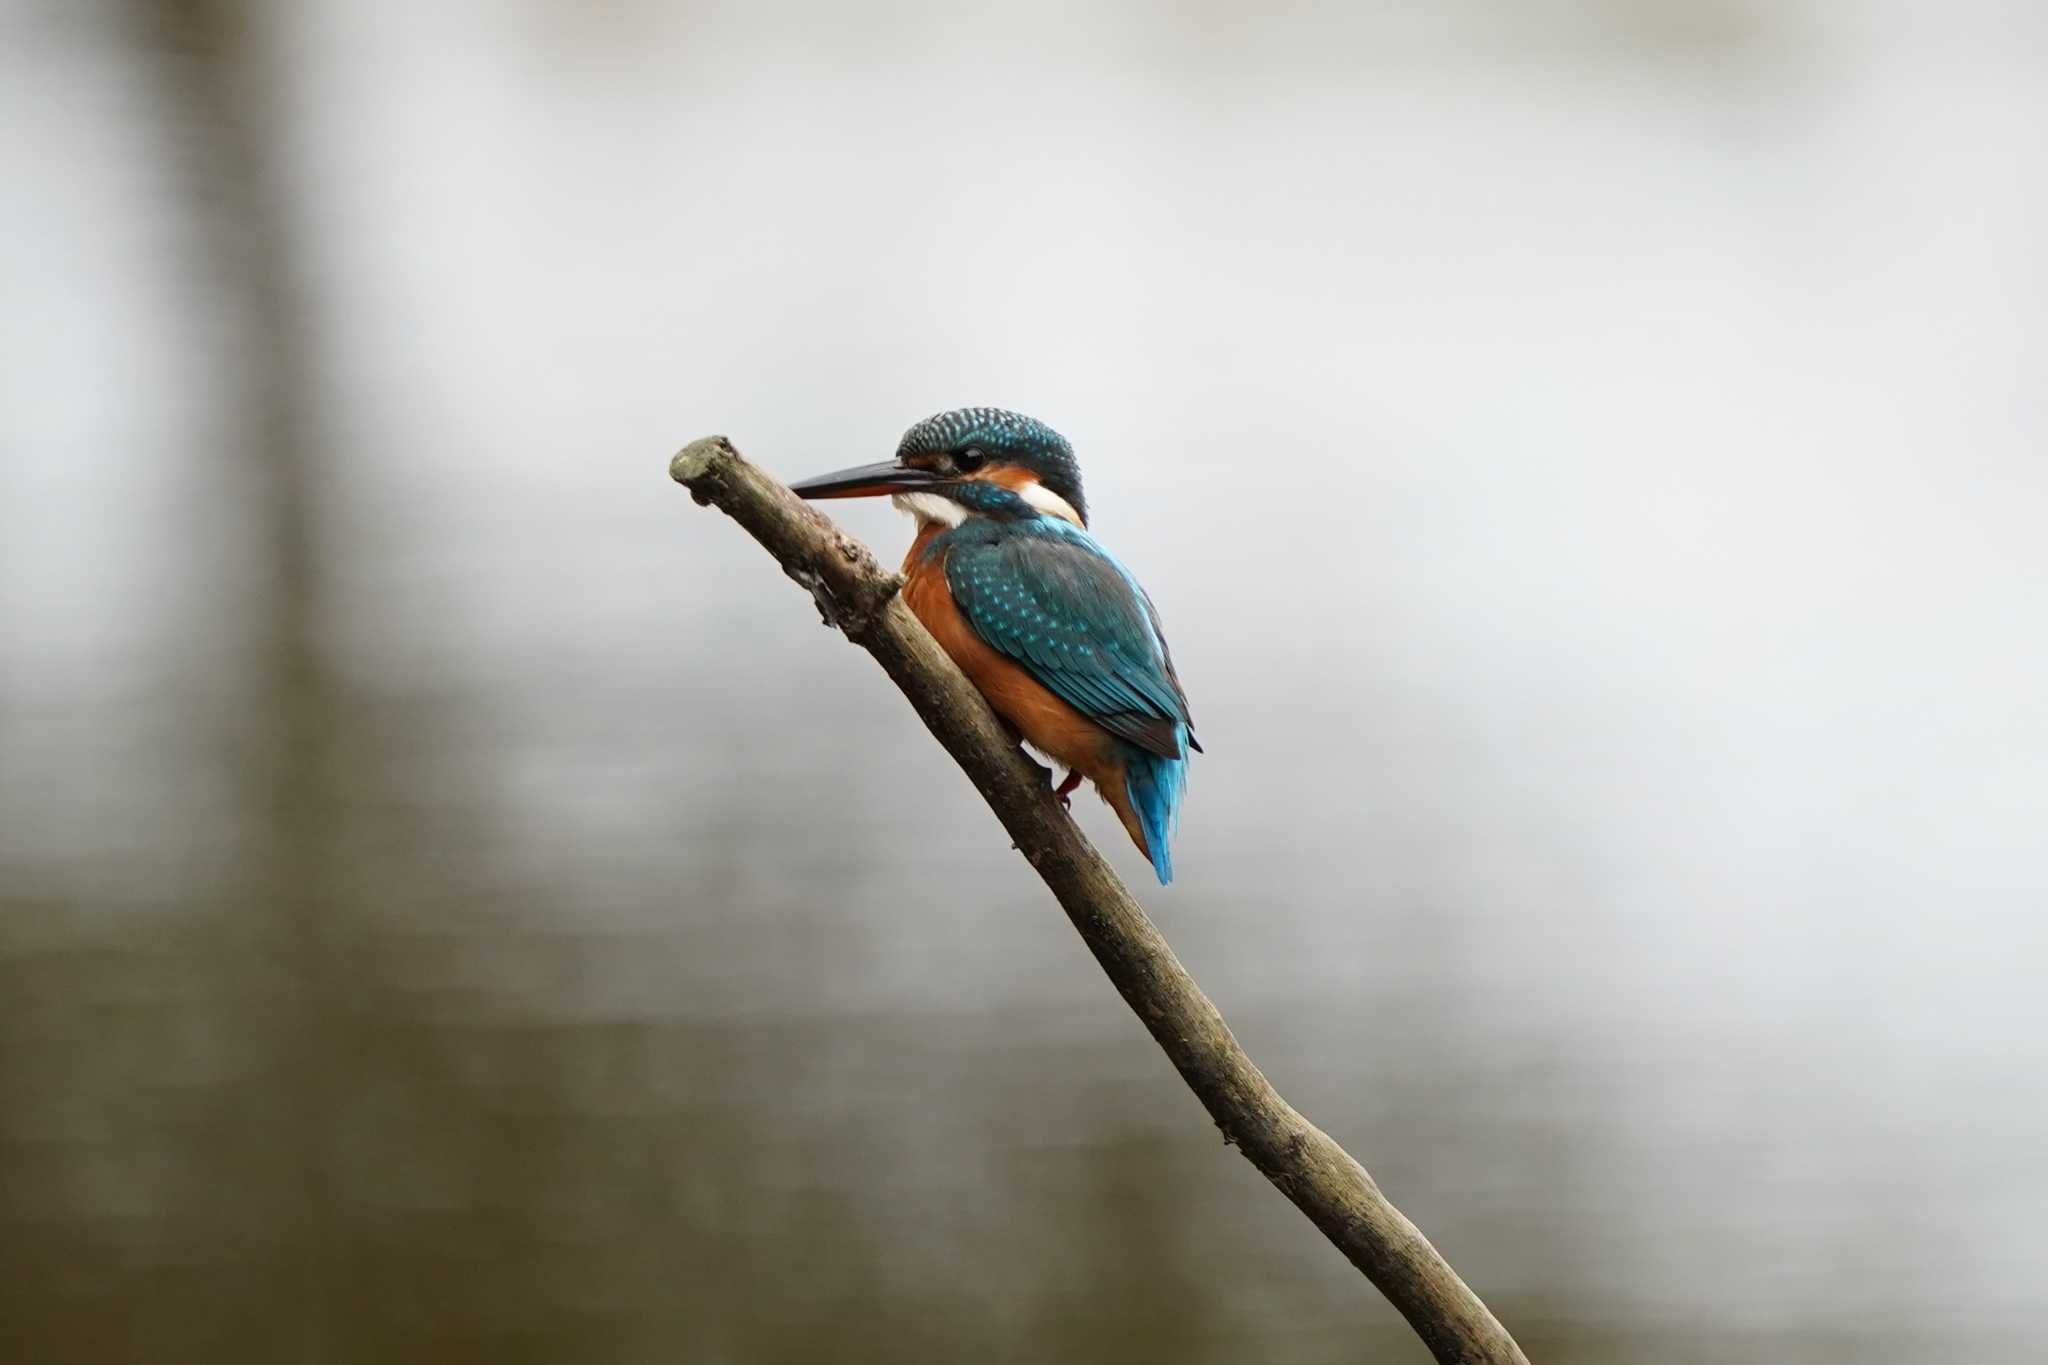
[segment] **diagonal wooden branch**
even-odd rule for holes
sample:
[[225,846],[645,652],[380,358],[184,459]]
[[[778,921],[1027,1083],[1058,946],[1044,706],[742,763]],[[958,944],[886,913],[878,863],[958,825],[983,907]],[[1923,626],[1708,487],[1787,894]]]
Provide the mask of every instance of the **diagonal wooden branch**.
[[1045,770],[1022,753],[982,698],[902,602],[899,577],[881,568],[868,549],[743,457],[721,436],[687,445],[671,462],[671,475],[699,501],[724,510],[771,553],[790,576],[809,589],[827,620],[872,654],[986,799],[1019,849],[1049,887],[1099,963],[1231,1143],[1307,1216],[1397,1307],[1440,1362],[1528,1363],[1505,1329],[1414,1225],[1389,1202],[1359,1162],[1287,1104],[1239,1045],[1223,1019],[1111,868],[1052,798]]

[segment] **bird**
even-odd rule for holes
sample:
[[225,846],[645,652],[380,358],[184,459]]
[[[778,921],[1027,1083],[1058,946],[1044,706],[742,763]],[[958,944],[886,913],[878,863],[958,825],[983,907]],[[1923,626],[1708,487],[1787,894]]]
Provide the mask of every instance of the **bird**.
[[1156,608],[1134,575],[1092,535],[1077,457],[1068,441],[1044,422],[1000,407],[965,407],[930,416],[907,429],[892,459],[798,481],[791,490],[807,500],[887,495],[917,523],[904,563],[902,595],[908,607],[997,712],[1029,746],[1069,769],[1055,793],[1064,807],[1083,777],[1092,782],[1164,886],[1173,880],[1172,843],[1184,794],[1190,751],[1202,751]]

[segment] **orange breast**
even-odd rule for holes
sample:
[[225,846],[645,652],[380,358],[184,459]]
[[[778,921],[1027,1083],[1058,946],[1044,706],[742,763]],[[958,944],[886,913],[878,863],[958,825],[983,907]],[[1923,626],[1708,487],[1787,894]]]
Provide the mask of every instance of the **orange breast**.
[[998,712],[1033,746],[1094,780],[1121,766],[1121,754],[1113,737],[1039,682],[1024,667],[992,648],[976,634],[954,601],[940,561],[926,559],[925,548],[940,528],[930,525],[921,531],[904,563],[906,604]]
[[998,713],[1034,747],[1089,779],[1119,817],[1137,848],[1147,851],[1143,830],[1126,788],[1124,744],[1034,679],[1027,669],[992,648],[975,633],[954,601],[943,570],[943,561],[925,557],[930,542],[943,528],[930,523],[922,528],[902,566],[906,581],[903,593],[907,605]]

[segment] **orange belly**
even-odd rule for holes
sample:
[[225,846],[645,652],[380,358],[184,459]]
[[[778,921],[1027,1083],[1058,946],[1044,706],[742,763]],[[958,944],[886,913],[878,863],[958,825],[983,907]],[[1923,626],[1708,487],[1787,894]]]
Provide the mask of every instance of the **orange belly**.
[[1032,746],[1089,779],[1121,819],[1134,843],[1148,855],[1141,825],[1126,790],[1124,744],[1036,680],[1024,667],[992,648],[976,634],[954,602],[941,562],[926,559],[925,547],[940,527],[923,527],[904,563],[906,604],[993,707]]

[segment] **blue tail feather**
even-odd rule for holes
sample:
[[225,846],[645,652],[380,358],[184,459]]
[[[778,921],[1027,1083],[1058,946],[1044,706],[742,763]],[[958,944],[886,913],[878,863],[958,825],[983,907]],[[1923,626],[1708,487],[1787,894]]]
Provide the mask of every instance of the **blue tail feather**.
[[[1185,790],[1187,765],[1185,758],[1163,758],[1134,746],[1125,769],[1126,790],[1145,835],[1146,846],[1160,884],[1168,885],[1172,879],[1171,838],[1177,829],[1179,810]],[[1185,754],[1185,726],[1180,729]]]

